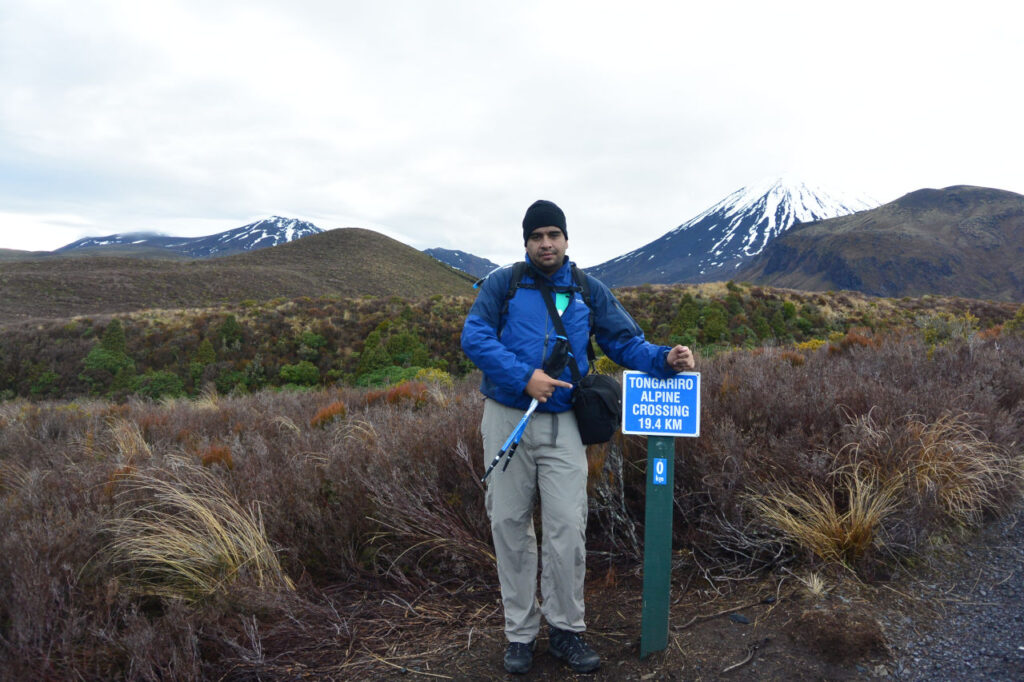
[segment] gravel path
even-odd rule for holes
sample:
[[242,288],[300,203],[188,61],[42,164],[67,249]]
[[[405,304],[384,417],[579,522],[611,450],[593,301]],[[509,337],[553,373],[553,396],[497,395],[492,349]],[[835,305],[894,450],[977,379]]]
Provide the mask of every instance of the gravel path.
[[895,658],[894,677],[899,680],[1024,680],[1024,510],[1018,512],[990,525],[963,552],[945,561],[928,577],[917,580],[912,586],[912,597],[905,599],[899,612],[893,611],[886,626]]

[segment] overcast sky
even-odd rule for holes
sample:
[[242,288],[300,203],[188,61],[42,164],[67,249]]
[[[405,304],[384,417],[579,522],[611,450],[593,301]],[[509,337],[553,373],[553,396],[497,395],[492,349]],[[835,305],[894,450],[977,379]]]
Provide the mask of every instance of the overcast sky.
[[84,236],[143,230],[186,236],[217,233],[273,214],[308,220],[325,229],[352,226],[373,228],[417,248],[453,247],[505,264],[522,256],[521,215],[536,198],[552,199],[567,212],[571,256],[583,266],[597,264],[654,240],[744,185],[785,173],[842,194],[865,194],[885,203],[918,188],[973,184],[1024,193],[1023,6],[1006,2],[661,2],[244,0],[1,0],[0,16],[0,248],[51,250]]

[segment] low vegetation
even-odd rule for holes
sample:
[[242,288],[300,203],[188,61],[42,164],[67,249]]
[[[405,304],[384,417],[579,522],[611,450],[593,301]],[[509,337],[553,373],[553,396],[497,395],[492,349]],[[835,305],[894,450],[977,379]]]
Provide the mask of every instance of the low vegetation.
[[[153,399],[200,395],[209,390],[236,395],[283,387],[380,386],[413,379],[422,372],[440,372],[459,379],[474,369],[460,351],[461,326],[472,300],[467,297],[437,295],[419,300],[390,297],[281,299],[191,310],[153,310],[116,316],[108,315],[7,324],[0,335],[0,399],[22,397],[36,400],[90,396],[122,400],[131,395]],[[862,343],[869,336],[909,328],[920,331],[929,345],[970,337],[977,332],[998,334],[1004,322],[1010,331],[1021,326],[1013,304],[931,297],[900,300],[871,298],[848,292],[831,295],[774,290],[731,283],[694,286],[645,286],[622,289],[618,295],[652,341],[665,344],[686,343],[706,356],[736,348],[797,346],[786,358],[793,363],[803,362],[802,352],[845,337],[844,343]]]
[[[0,668],[15,679],[148,679],[359,678],[391,668],[385,660],[425,629],[451,634],[430,651],[438,658],[465,646],[483,626],[501,628],[494,615],[497,589],[480,477],[491,454],[481,451],[478,375],[432,370],[388,387],[320,383],[302,390],[271,390],[266,382],[244,391],[215,389],[220,370],[247,371],[227,354],[272,342],[256,335],[250,321],[274,307],[250,315],[197,313],[198,324],[162,331],[168,345],[193,328],[176,366],[185,393],[154,400],[128,390],[114,401],[82,380],[79,399],[10,398],[0,406]],[[879,324],[845,331],[832,327],[815,342],[794,330],[790,344],[723,348],[703,355],[701,438],[676,440],[674,570],[709,589],[723,590],[729,579],[769,574],[822,576],[836,566],[866,581],[883,579],[894,568],[926,559],[929,548],[954,538],[1020,501],[1024,467],[1024,337],[973,311],[969,331],[927,336],[915,325],[882,325],[883,311],[864,308]],[[589,570],[599,575],[635,571],[641,559],[646,451],[644,438],[618,436],[608,445],[590,447]],[[364,322],[389,358],[421,352],[408,338],[388,344],[414,327],[401,313],[407,303],[372,304],[397,308],[399,315]],[[76,348],[74,365],[98,346],[115,355],[121,344],[108,321],[75,322],[90,343]],[[157,368],[135,344],[148,337],[142,322],[123,318],[125,349],[138,375]],[[327,337],[327,327],[291,326],[300,318],[281,314],[278,339],[295,354],[305,333]],[[435,360],[433,342],[453,343],[437,311],[437,334],[414,333]],[[187,374],[207,339],[217,360],[198,366],[198,383]],[[324,346],[306,336],[309,363],[323,371],[316,354],[341,339],[334,336]],[[623,296],[649,297],[652,311],[662,292],[640,288]],[[439,310],[464,304],[443,298],[417,305]],[[893,309],[909,320],[926,313],[893,303]],[[350,376],[368,350],[338,369]],[[965,318],[968,311],[929,311]],[[288,309],[325,306],[314,300]]]

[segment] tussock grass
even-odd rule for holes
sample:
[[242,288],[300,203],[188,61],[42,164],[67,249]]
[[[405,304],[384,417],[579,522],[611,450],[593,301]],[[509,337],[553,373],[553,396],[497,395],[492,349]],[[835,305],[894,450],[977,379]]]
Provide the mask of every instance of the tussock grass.
[[245,509],[230,493],[222,482],[207,470],[184,461],[176,461],[163,478],[155,473],[136,473],[122,478],[113,517],[106,526],[113,538],[107,549],[113,563],[124,570],[125,580],[137,593],[195,602],[222,591],[231,583],[242,582],[263,590],[295,589],[293,583],[282,569],[277,556],[267,538],[259,505],[254,503]]
[[20,463],[11,461],[0,461],[0,494],[7,495],[11,495],[15,493],[19,490],[28,486],[33,474],[32,471]]
[[941,415],[933,421],[926,421],[918,417],[907,417],[888,428],[881,427],[870,413],[858,420],[858,429],[863,435],[863,440],[855,446],[857,456],[873,459],[880,466],[904,476],[916,499],[933,502],[943,516],[957,526],[972,527],[980,523],[986,515],[1002,511],[1020,495],[1024,481],[1021,468],[1022,459],[1019,452],[992,442],[982,431],[971,423],[971,415],[964,413],[952,413]]
[[[757,516],[795,546],[822,559],[852,565],[875,548],[896,553],[908,553],[923,538],[948,526],[973,529],[988,516],[1007,510],[1022,494],[1021,453],[993,443],[981,430],[971,424],[968,413],[946,413],[929,422],[911,415],[879,425],[874,409],[859,417],[852,417],[849,432],[857,438],[833,454],[823,454],[832,468],[824,483],[783,481],[771,484],[766,491],[753,492],[748,496]],[[920,538],[903,537],[887,544],[888,539],[906,535],[906,528],[916,528]]]
[[197,398],[190,403],[194,409],[201,410],[216,410],[221,400],[220,396],[214,387],[208,385]]
[[944,513],[957,524],[963,526],[975,526],[982,521],[985,514],[1005,510],[1022,484],[1020,461],[1011,456],[1007,449],[994,444],[976,428],[965,422],[961,415],[950,415],[930,424],[914,421],[907,427],[915,437],[918,448],[913,454],[913,480],[919,493],[924,496],[936,496]]
[[140,460],[149,458],[153,455],[150,448],[145,440],[137,423],[119,418],[111,418],[109,426],[109,441],[115,454],[127,464],[133,464]]
[[834,474],[835,481],[829,489],[811,482],[803,492],[784,482],[774,484],[766,494],[751,494],[751,502],[763,521],[777,530],[787,539],[824,560],[852,564],[884,541],[881,534],[884,522],[896,510],[903,485],[902,476],[880,480],[879,472],[863,466],[851,466],[838,471]]

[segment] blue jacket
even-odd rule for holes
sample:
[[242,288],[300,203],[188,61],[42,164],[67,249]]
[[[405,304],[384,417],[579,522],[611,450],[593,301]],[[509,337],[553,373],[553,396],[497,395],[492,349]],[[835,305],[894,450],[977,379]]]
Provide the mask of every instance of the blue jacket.
[[[531,400],[524,390],[534,370],[542,367],[553,346],[557,334],[540,291],[534,288],[518,288],[508,303],[507,312],[503,313],[513,268],[508,266],[491,272],[485,279],[464,324],[461,340],[463,351],[484,372],[480,392],[505,405],[526,410]],[[665,363],[669,348],[646,343],[642,330],[603,283],[588,275],[591,303],[594,309],[594,333],[597,343],[610,358],[620,365],[664,378],[674,376],[675,372]],[[590,311],[579,291],[575,291],[562,319],[581,377],[589,371],[586,349],[589,338]],[[571,408],[571,389],[558,388],[547,402],[540,404],[537,409],[544,412],[562,412]],[[547,279],[554,291],[575,290],[570,261],[566,258],[561,268]],[[528,266],[520,284],[530,285],[545,275]],[[558,379],[572,383],[572,371],[568,366]]]

